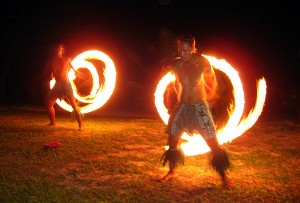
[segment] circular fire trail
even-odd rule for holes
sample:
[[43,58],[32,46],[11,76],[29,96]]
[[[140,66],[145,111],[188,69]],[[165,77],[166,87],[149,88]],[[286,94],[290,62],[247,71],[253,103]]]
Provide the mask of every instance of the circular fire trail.
[[[264,78],[259,79],[257,83],[257,99],[254,108],[250,112],[246,118],[241,119],[243,113],[245,100],[243,86],[237,71],[228,63],[223,59],[217,59],[214,57],[202,55],[207,58],[211,64],[213,68],[218,69],[226,74],[232,83],[234,100],[232,107],[229,112],[230,117],[227,123],[224,127],[218,129],[217,136],[218,142],[221,144],[232,141],[234,139],[242,135],[242,134],[253,126],[261,114],[264,106],[266,95],[266,82]],[[175,81],[175,76],[169,72],[160,80],[157,86],[155,93],[155,105],[157,109],[158,113],[165,124],[167,124],[170,116],[167,109],[164,104],[164,93],[169,83]],[[186,156],[191,156],[205,153],[211,150],[210,149],[200,134],[195,134],[192,136],[190,136],[185,133],[182,134],[182,139],[187,140],[180,145]]]
[[[81,113],[88,113],[93,111],[103,106],[108,100],[114,91],[116,79],[116,71],[114,63],[110,57],[104,53],[100,51],[96,50],[90,50],[82,53],[75,58],[71,63],[74,69],[72,69],[68,72],[69,80],[72,86],[74,95],[76,99],[82,103],[87,104],[80,107],[79,106]],[[92,87],[90,91],[89,95],[84,97],[80,95],[74,82],[76,75],[75,71],[81,68],[85,68],[91,73],[92,77]],[[104,62],[105,66],[103,70],[103,73],[105,80],[103,85],[100,85],[99,80],[99,76],[97,70],[94,65],[87,60],[92,60],[99,60]],[[57,99],[56,103],[61,107],[67,111],[72,112],[73,110],[70,104],[64,100]],[[50,80],[50,88],[52,89],[55,83],[55,79]]]

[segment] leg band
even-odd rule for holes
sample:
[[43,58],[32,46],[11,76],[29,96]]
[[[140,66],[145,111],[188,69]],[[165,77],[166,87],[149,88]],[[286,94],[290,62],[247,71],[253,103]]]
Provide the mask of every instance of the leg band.
[[180,149],[172,149],[170,148],[164,152],[161,158],[161,161],[164,167],[166,163],[169,162],[170,171],[171,170],[175,168],[176,168],[177,164],[179,164],[183,165],[184,163],[184,159],[185,157],[183,151]]
[[228,154],[222,149],[220,149],[212,153],[212,155],[211,159],[210,164],[213,168],[216,171],[222,176],[224,176],[226,171],[230,168],[231,165],[229,159]]

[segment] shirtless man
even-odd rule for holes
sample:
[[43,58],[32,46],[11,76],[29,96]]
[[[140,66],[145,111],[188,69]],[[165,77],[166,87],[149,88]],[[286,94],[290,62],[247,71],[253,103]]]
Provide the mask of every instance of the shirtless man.
[[208,103],[215,91],[217,84],[214,72],[208,60],[196,52],[194,36],[188,35],[182,35],[178,37],[178,52],[179,56],[171,62],[170,68],[176,78],[175,83],[175,90],[177,94],[177,105],[172,109],[169,121],[167,127],[169,149],[162,155],[163,166],[169,161],[169,172],[160,181],[165,181],[174,176],[176,168],[180,163],[183,164],[184,156],[179,145],[180,138],[182,133],[185,132],[191,135],[194,133],[200,133],[203,137],[210,148],[212,157],[210,163],[213,168],[218,172],[222,180],[223,185],[227,188],[231,188],[231,184],[225,173],[230,165],[229,159],[226,152],[221,148],[216,138],[216,129]]
[[77,107],[75,98],[73,94],[72,86],[69,82],[68,77],[69,68],[72,67],[72,66],[69,59],[64,57],[64,46],[60,44],[59,44],[56,49],[56,56],[50,61],[48,65],[51,70],[51,78],[55,77],[56,82],[54,86],[48,93],[46,97],[46,101],[45,104],[50,121],[49,126],[53,126],[56,124],[54,104],[58,98],[62,99],[66,97],[67,97],[74,111],[76,120],[77,120],[79,126],[79,130],[83,129],[82,128],[82,121],[79,109]]

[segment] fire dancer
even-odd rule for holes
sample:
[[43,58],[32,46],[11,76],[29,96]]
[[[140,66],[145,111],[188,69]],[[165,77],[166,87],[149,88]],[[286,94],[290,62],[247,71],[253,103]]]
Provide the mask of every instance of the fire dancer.
[[49,126],[54,126],[56,123],[54,104],[58,98],[62,99],[67,98],[72,106],[75,116],[79,126],[79,130],[83,129],[82,128],[82,121],[81,114],[77,106],[76,102],[71,85],[68,78],[68,74],[69,70],[72,66],[69,59],[65,57],[64,52],[64,47],[62,44],[58,44],[55,50],[55,57],[48,63],[48,67],[51,71],[51,78],[55,78],[56,82],[54,86],[48,93],[46,96],[46,100],[45,104],[50,121]]
[[217,86],[217,81],[212,67],[207,59],[197,52],[195,38],[189,34],[185,34],[178,37],[177,43],[179,56],[170,62],[169,67],[176,78],[175,85],[175,90],[177,94],[177,105],[172,109],[167,127],[168,139],[168,144],[169,148],[164,153],[162,157],[163,167],[168,161],[169,165],[169,171],[161,180],[162,182],[166,181],[175,175],[175,171],[179,164],[183,164],[184,160],[184,155],[179,144],[180,138],[182,133],[185,132],[191,135],[194,133],[200,133],[211,150],[211,158],[210,163],[211,165],[221,177],[224,187],[229,188],[232,186],[226,174],[227,171],[230,166],[229,158],[225,150],[221,148],[216,138],[216,128],[212,116],[208,102],[214,98]]

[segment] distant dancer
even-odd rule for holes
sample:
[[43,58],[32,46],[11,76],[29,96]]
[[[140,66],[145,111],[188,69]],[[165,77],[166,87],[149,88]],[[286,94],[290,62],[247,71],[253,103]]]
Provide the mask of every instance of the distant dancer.
[[82,128],[82,121],[81,114],[77,106],[75,96],[74,98],[73,90],[68,78],[68,74],[69,70],[72,66],[69,59],[64,56],[64,52],[65,50],[63,44],[58,44],[55,49],[55,57],[48,63],[48,67],[51,71],[51,78],[55,78],[56,82],[53,88],[47,93],[45,104],[50,121],[49,126],[54,126],[56,123],[54,104],[58,98],[60,99],[67,98],[74,111],[75,117],[78,123],[79,129],[80,131]]
[[221,148],[216,138],[216,128],[213,120],[208,101],[213,98],[217,87],[217,81],[213,70],[208,60],[196,51],[195,40],[192,35],[186,34],[188,35],[180,35],[177,42],[178,48],[178,57],[171,61],[169,64],[170,71],[174,74],[176,79],[174,85],[175,91],[177,95],[177,103],[169,110],[170,114],[170,118],[167,127],[169,149],[165,151],[162,157],[163,167],[168,161],[169,165],[169,171],[161,180],[162,182],[166,181],[175,175],[175,171],[179,164],[183,164],[184,159],[184,155],[180,147],[179,143],[182,133],[185,132],[191,135],[194,133],[200,133],[211,150],[211,157],[210,164],[220,176],[223,184],[225,188],[229,188],[233,185],[225,173],[230,166],[229,158],[225,150]]

